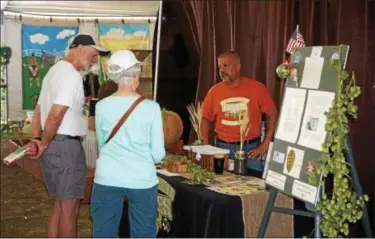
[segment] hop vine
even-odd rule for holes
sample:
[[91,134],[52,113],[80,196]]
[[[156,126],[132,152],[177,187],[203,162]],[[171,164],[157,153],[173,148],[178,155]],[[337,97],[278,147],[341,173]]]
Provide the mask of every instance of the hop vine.
[[165,167],[171,162],[175,161],[176,160],[181,160],[186,164],[188,165],[188,173],[190,173],[192,177],[190,182],[196,184],[203,184],[212,182],[214,179],[215,174],[212,172],[195,163],[191,157],[184,156],[178,155],[168,155],[162,160],[161,164],[164,168]]
[[[323,145],[323,151],[325,154],[319,159],[319,167],[316,174],[311,174],[309,180],[311,184],[322,184],[324,179],[331,175],[333,176],[333,188],[332,192],[323,194],[322,199],[318,204],[317,209],[322,213],[321,230],[324,237],[340,237],[349,235],[349,223],[355,223],[362,218],[362,208],[369,199],[368,195],[359,196],[354,192],[350,175],[352,166],[346,162],[345,157],[348,150],[348,146],[346,141],[349,130],[349,118],[357,119],[357,107],[355,101],[361,93],[360,87],[356,85],[354,71],[350,77],[347,72],[342,70],[340,59],[333,59],[330,64],[336,69],[337,73],[336,77],[337,89],[333,105],[327,113],[327,121],[325,128],[329,137]],[[320,181],[317,176],[321,174],[322,176]],[[341,56],[341,46],[338,53]]]

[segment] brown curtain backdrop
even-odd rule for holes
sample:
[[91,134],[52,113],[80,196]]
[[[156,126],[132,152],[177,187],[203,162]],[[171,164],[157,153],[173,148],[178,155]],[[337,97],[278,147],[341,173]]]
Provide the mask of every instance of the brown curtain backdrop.
[[[348,72],[355,71],[357,84],[361,87],[362,93],[357,102],[359,107],[358,118],[350,124],[350,137],[356,165],[361,183],[365,192],[370,195],[369,211],[372,211],[374,199],[375,163],[373,150],[375,142],[375,94],[373,86],[374,72],[374,0],[294,0],[272,1],[258,1],[238,0],[234,1],[200,0],[182,0],[173,2],[184,35],[192,58],[198,66],[195,73],[198,78],[195,101],[202,101],[210,87],[219,81],[217,66],[217,55],[224,51],[235,50],[240,54],[242,65],[242,74],[264,83],[278,106],[280,106],[284,84],[276,77],[275,70],[282,60],[285,46],[297,24],[308,46],[317,45],[337,45],[342,44],[351,45],[346,68]],[[195,139],[195,134],[191,133],[191,140]],[[358,231],[360,237],[362,231],[360,227]]]
[[[276,66],[282,62],[285,44],[289,37],[292,25],[291,23],[293,15],[292,12],[293,6],[292,1],[250,1],[245,0],[241,1],[233,1],[234,5],[234,25],[235,29],[234,33],[235,43],[233,50],[237,51],[241,55],[242,69],[242,75],[253,78],[265,84],[277,105],[280,100],[280,79],[275,75]],[[224,46],[221,51],[225,50]]]
[[264,83],[268,88],[275,101],[279,103],[279,95],[280,81],[275,74],[275,67],[281,62],[283,54],[283,48],[291,33],[293,12],[293,0],[277,1],[249,1],[245,0],[227,1],[217,1],[211,0],[203,1],[197,0],[195,1],[181,1],[182,6],[190,27],[193,40],[196,46],[194,50],[198,52],[200,60],[200,68],[198,74],[198,83],[196,101],[203,101],[204,97],[211,86],[219,81],[217,67],[217,57],[221,52],[233,50],[239,52],[242,64],[242,75],[253,78]]
[[[197,91],[195,101],[202,102],[210,87],[219,81],[217,66],[217,57],[221,52],[234,50],[240,54],[242,66],[242,74],[247,77],[253,78],[264,83],[267,87],[277,105],[280,100],[280,82],[275,73],[276,66],[282,61],[283,55],[283,49],[291,33],[292,29],[293,9],[294,5],[292,0],[278,1],[257,1],[239,0],[233,1],[197,0],[195,1],[181,1],[182,11],[191,32],[191,38],[194,43],[194,50],[198,54],[199,62],[199,66],[197,86]],[[195,139],[196,135],[193,131],[191,134],[191,141]]]

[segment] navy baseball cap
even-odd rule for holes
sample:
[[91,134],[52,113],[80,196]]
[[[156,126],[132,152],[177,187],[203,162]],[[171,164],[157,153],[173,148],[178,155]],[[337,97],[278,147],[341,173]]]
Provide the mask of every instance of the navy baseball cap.
[[99,51],[99,55],[101,56],[105,56],[109,55],[110,51],[102,47],[98,44],[96,42],[93,36],[92,36],[88,34],[78,34],[72,39],[70,45],[69,44],[69,49],[71,49],[79,46],[80,45],[93,47],[95,49]]

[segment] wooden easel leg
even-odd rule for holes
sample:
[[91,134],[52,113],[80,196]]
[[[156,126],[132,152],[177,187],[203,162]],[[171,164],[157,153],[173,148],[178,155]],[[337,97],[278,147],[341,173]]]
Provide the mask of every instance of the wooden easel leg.
[[264,238],[265,232],[266,234],[267,226],[268,226],[272,211],[272,209],[274,206],[275,201],[278,193],[276,189],[272,188],[270,190],[270,196],[265,209],[265,213],[264,213],[260,227],[258,233],[257,238]]
[[[317,210],[316,210],[314,219],[315,227],[315,234],[314,232],[315,238],[321,238],[321,226],[320,228],[322,216],[320,212]],[[317,203],[319,203],[319,202],[321,199],[325,189],[324,184],[323,182],[323,184],[320,188],[319,186],[318,199]]]

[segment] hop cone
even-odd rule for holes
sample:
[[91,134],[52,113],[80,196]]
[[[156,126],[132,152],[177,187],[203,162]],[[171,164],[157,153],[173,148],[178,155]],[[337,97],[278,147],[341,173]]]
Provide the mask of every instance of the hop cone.
[[277,67],[276,72],[276,73],[280,79],[286,79],[290,74],[290,70],[288,66],[288,64],[284,63],[282,64],[281,64]]

